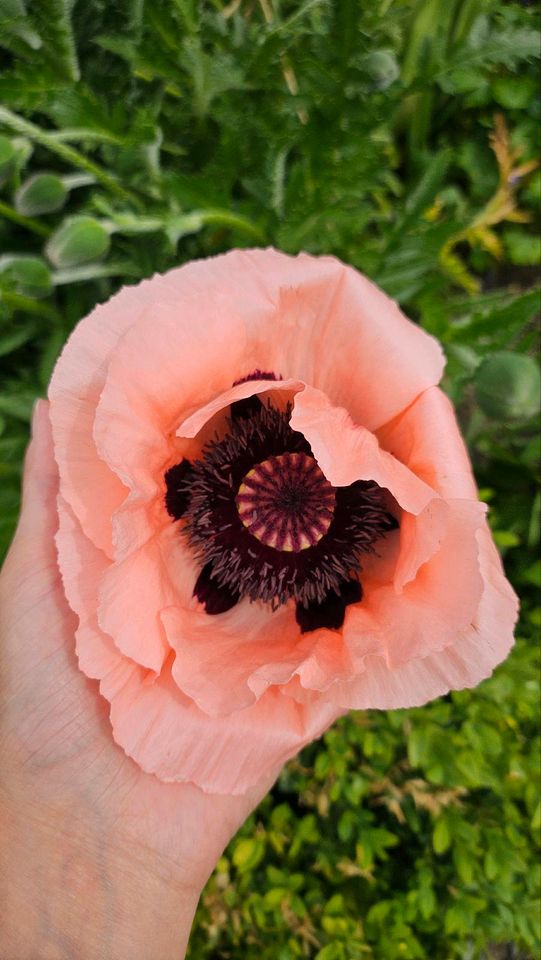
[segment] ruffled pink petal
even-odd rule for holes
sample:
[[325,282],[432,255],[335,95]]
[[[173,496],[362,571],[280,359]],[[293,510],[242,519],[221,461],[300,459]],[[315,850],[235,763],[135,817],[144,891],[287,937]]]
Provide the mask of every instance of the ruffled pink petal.
[[[439,343],[402,315],[397,305],[365,277],[331,257],[316,258],[303,254],[293,258],[271,250],[252,250],[239,254],[242,276],[239,291],[258,280],[260,294],[276,306],[271,328],[267,331],[265,349],[253,354],[260,360],[251,369],[270,370],[283,376],[302,379],[327,393],[334,404],[348,407],[355,421],[373,431],[401,412],[424,390],[440,381],[445,361]],[[239,379],[251,371],[247,370],[234,379]]]
[[436,386],[425,391],[404,413],[376,433],[382,448],[390,452],[443,497],[477,499],[477,490],[468,455],[458,427],[453,407],[446,395]]
[[202,406],[182,420],[176,432],[176,437],[187,438],[193,438],[219,413],[233,403],[251,396],[259,395],[265,392],[275,394],[278,398],[281,393],[294,393],[305,388],[303,381],[291,379],[281,381],[263,380],[254,380],[238,384],[214,397],[210,402]]
[[453,512],[449,504],[444,499],[432,499],[418,516],[403,511],[400,521],[400,552],[398,557],[393,579],[395,591],[400,594],[403,590],[404,586],[414,580],[420,567],[431,559],[441,548],[448,531],[449,524],[454,522]]
[[147,772],[153,773],[165,781],[193,781],[205,791],[213,793],[240,795],[287,760],[306,744],[322,733],[341,711],[321,699],[303,706],[291,698],[282,696],[279,688],[272,688],[253,705],[223,718],[218,722],[200,710],[195,703],[181,693],[169,673],[165,672],[153,683],[145,682],[138,668],[133,667],[131,671],[122,675],[112,697],[111,719],[115,741]]
[[348,644],[345,632],[331,631],[316,631],[316,642],[311,652],[296,670],[294,675],[299,681],[303,689],[318,692],[325,691],[333,684],[341,680],[348,680],[355,676],[359,667],[369,653],[379,653],[381,649],[381,643],[377,637],[368,633],[364,634],[362,638],[362,649],[360,644],[355,647]]
[[156,496],[152,499],[147,499],[137,491],[131,492],[112,517],[114,556],[117,561],[122,561],[132,553],[142,548],[148,541],[166,528],[171,526],[171,519],[165,511],[165,482],[156,485]]
[[63,350],[54,370],[48,392],[56,458],[59,468],[62,495],[71,506],[86,532],[95,544],[112,556],[111,517],[128,492],[120,481],[97,456],[93,438],[93,428],[95,412],[104,383],[109,360],[123,334],[135,321],[146,304],[153,302],[168,285],[161,277],[155,277],[134,287],[125,287],[106,303],[98,306],[75,328]]
[[477,532],[480,571],[483,579],[483,591],[479,605],[470,625],[460,631],[446,647],[425,657],[411,659],[392,668],[380,657],[367,657],[362,674],[350,682],[337,684],[327,690],[326,695],[338,708],[357,709],[391,709],[419,706],[450,691],[473,687],[491,675],[494,668],[506,658],[514,642],[513,632],[518,612],[518,600],[503,573],[500,560],[486,523]]
[[103,634],[97,622],[96,600],[100,582],[109,565],[106,554],[94,545],[84,533],[73,511],[60,494],[58,498],[59,527],[56,537],[59,564],[66,598],[71,608],[80,620],[75,634],[77,656],[81,670],[90,678],[98,679],[103,677],[117,666],[120,655],[110,638]]
[[[111,564],[105,554],[86,537],[69,505],[60,497],[58,506],[60,526],[57,536],[57,546],[64,587],[69,604],[80,617],[80,624],[76,636],[76,647],[81,668],[90,678],[103,677],[102,664],[115,665],[118,657],[115,648],[143,667],[158,672],[171,652],[159,615],[161,609],[178,598],[169,580],[169,574],[163,554],[173,555],[171,549],[154,540],[144,549],[130,555],[123,563]],[[182,570],[182,579],[193,575],[193,563],[188,556],[187,571]],[[179,563],[176,558],[170,568],[173,573]],[[181,543],[174,550],[185,549]]]
[[98,620],[101,630],[110,636],[120,651],[138,664],[158,673],[169,654],[170,649],[160,616],[161,610],[175,603],[177,596],[164,563],[160,549],[159,535],[122,560],[110,565],[103,575],[98,590]]
[[120,341],[110,362],[105,385],[96,412],[94,434],[100,454],[125,484],[150,498],[155,495],[157,479],[180,446],[174,440],[174,427],[183,411],[191,409],[230,387],[246,349],[246,333],[242,315],[238,315],[225,297],[209,291],[205,296],[164,303],[154,303]]
[[[231,282],[232,270],[238,277],[242,269],[242,254],[233,253],[223,257],[191,263],[131,287],[124,287],[107,302],[96,307],[73,331],[56,365],[49,388],[56,459],[59,465],[62,493],[93,542],[112,557],[111,518],[126,496],[127,490],[118,475],[114,475],[97,454],[93,438],[95,413],[105,382],[110,361],[116,354],[119,342],[129,328],[136,324],[143,313],[162,301],[176,305],[177,318],[181,314],[185,303],[189,312],[189,300],[227,286]],[[252,286],[254,298],[259,290],[259,282],[255,277]],[[152,325],[154,339],[160,336],[156,324]],[[192,312],[185,320],[194,327],[194,317]],[[198,363],[200,356],[191,357],[194,364]],[[179,381],[178,390],[181,395],[183,385]],[[233,328],[229,333],[234,340],[235,332]]]
[[[377,432],[380,445],[407,465],[409,469],[433,488],[444,498],[456,498],[477,499],[476,487],[466,449],[459,430],[451,403],[442,391],[434,387],[424,392],[403,414]],[[394,579],[395,587],[399,593],[403,586],[415,578],[418,569],[438,550],[444,536],[446,524],[454,521],[444,501],[433,500],[416,518],[406,514],[401,519],[401,551]]]
[[[378,628],[388,664],[393,667],[410,659],[422,657],[446,647],[473,622],[483,592],[483,582],[479,564],[477,532],[484,522],[485,506],[475,501],[456,500],[448,502],[451,515],[440,548],[428,562],[421,566],[414,580],[404,585],[401,593],[397,594],[393,584],[367,589],[363,605],[365,613]],[[353,619],[348,624],[348,630],[353,630]]]
[[162,611],[162,617],[168,639],[176,654],[172,669],[172,675],[180,690],[196,702],[199,707],[210,716],[224,716],[252,704],[273,684],[287,682],[314,642],[310,634],[301,639],[291,604],[273,613],[267,605],[245,599],[231,610],[217,618],[210,617],[201,609],[190,611],[178,607]]
[[380,486],[389,490],[401,507],[411,513],[418,514],[438,494],[391,454],[381,449],[374,434],[353,422],[347,410],[341,407],[334,407],[326,395],[310,386],[306,386],[295,396],[293,412],[290,421],[292,429],[302,433],[310,444],[315,458],[326,477],[335,486],[347,486],[358,480],[374,480]]

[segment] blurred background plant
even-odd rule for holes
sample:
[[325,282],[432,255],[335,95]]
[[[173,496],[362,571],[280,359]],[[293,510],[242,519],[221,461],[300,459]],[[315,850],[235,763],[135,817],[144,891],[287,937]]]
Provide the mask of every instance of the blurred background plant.
[[449,360],[444,386],[457,406],[499,546],[523,604],[517,646],[508,662],[475,692],[456,693],[418,710],[350,715],[287,767],[279,782],[221,859],[202,900],[191,943],[190,960],[226,958],[345,960],[539,958],[537,841],[541,820],[537,777],[539,749],[536,634],[541,624],[538,596],[541,499],[535,483],[539,465],[538,277],[541,176],[539,166],[538,8],[516,0],[152,0],[0,0],[0,554],[7,548],[16,521],[21,464],[33,400],[44,393],[56,357],[75,322],[119,287],[186,261],[237,246],[272,244],[291,252],[333,253],[363,270],[398,300],[408,315],[442,340]]

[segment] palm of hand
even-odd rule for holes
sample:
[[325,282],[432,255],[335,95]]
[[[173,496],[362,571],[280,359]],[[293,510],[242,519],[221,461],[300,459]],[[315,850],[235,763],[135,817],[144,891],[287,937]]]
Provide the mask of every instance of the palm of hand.
[[192,784],[166,784],[141,771],[113,742],[105,702],[98,695],[97,685],[78,670],[74,649],[74,634],[78,621],[65,602],[57,565],[54,540],[57,479],[45,403],[35,415],[33,439],[26,463],[23,509],[20,524],[0,578],[0,647],[3,709],[0,715],[0,753],[6,792],[30,797],[37,814],[62,823],[76,823],[92,837],[100,836],[124,849],[129,848],[146,861],[149,857],[163,869],[172,870],[181,883],[201,889],[225,845],[270,786],[270,780],[241,797],[207,795]]

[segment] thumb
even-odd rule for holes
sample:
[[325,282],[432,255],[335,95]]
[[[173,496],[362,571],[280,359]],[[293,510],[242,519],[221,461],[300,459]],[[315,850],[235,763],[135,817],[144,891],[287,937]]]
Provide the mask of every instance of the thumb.
[[16,537],[32,538],[37,546],[44,538],[50,543],[56,531],[56,497],[58,489],[58,471],[54,456],[52,433],[49,415],[49,403],[41,399],[36,402],[33,414],[31,429],[31,440],[26,453],[23,476],[22,507]]
[[33,412],[31,440],[26,453],[23,476],[22,504],[17,530],[2,571],[3,579],[9,579],[9,573],[17,573],[21,567],[29,571],[39,566],[56,565],[56,554],[54,539],[57,527],[56,497],[58,488],[58,473],[54,455],[48,403],[44,400],[38,400]]
[[54,648],[73,635],[73,617],[64,598],[57,560],[55,537],[58,525],[56,498],[58,487],[58,473],[54,455],[48,403],[40,399],[35,406],[32,422],[32,438],[26,453],[23,478],[22,506],[18,526],[0,576],[0,631],[4,650],[13,649],[28,662],[30,651],[43,653],[46,647],[47,638],[52,639]]

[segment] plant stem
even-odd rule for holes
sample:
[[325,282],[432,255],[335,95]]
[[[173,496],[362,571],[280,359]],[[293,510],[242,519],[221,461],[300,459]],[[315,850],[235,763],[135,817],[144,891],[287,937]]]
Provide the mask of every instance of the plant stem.
[[0,301],[12,307],[22,311],[47,318],[56,322],[60,321],[60,316],[57,310],[50,305],[11,291],[2,291],[0,294]]
[[201,217],[202,222],[206,225],[216,225],[234,228],[252,236],[261,243],[265,243],[266,238],[261,229],[253,224],[248,220],[241,216],[228,211],[214,210],[203,211],[196,211]]
[[13,222],[43,237],[48,237],[52,233],[50,229],[35,219],[27,217],[17,212],[14,208],[0,200],[0,215]]
[[20,134],[45,147],[68,163],[85,171],[91,175],[112,193],[122,198],[137,202],[137,198],[101,167],[74,148],[61,142],[53,135],[21,117],[7,108],[0,106],[0,123]]

